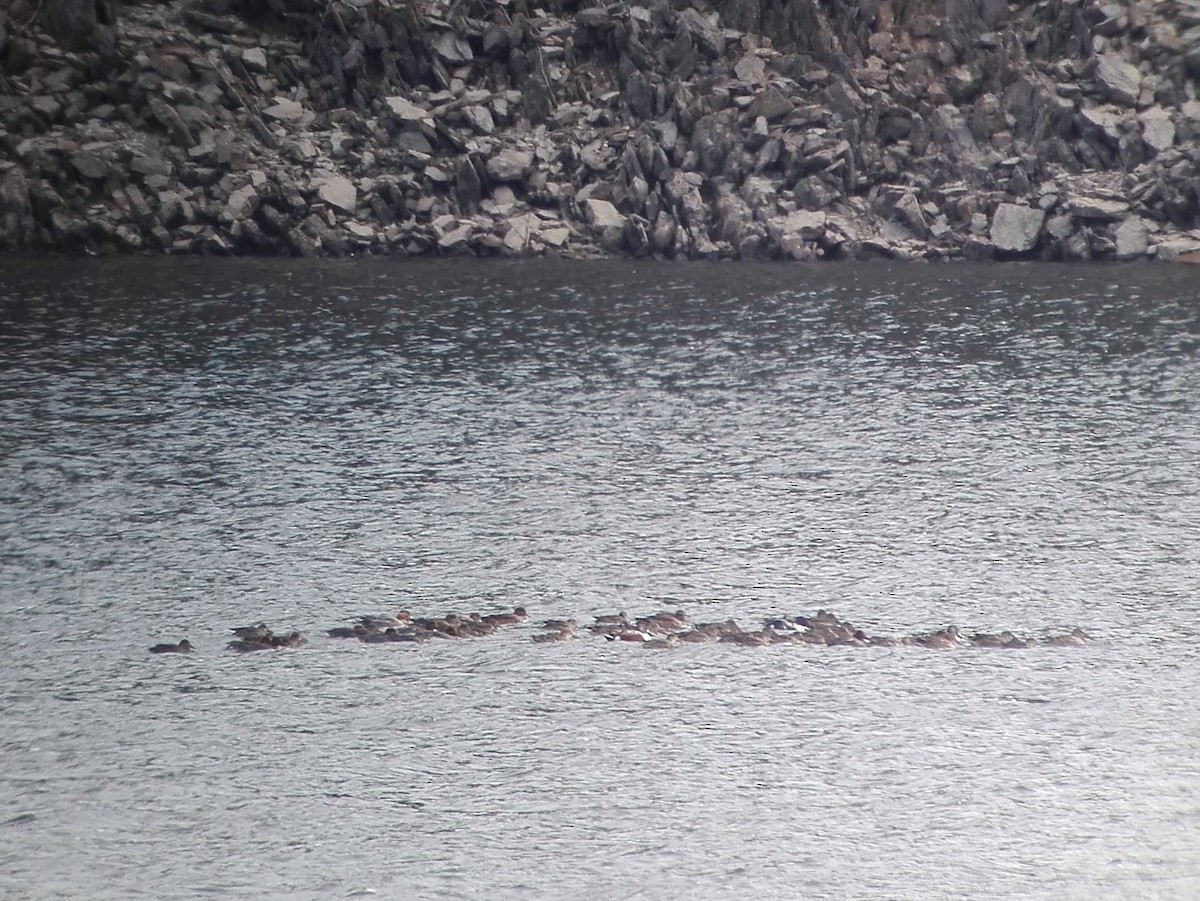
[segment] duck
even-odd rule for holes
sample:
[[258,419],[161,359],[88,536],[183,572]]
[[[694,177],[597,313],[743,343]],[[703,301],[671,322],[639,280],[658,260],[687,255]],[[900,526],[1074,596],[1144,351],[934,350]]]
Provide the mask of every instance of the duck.
[[255,625],[249,626],[235,627],[230,630],[237,638],[245,640],[256,641],[267,639],[271,636],[272,632],[265,623],[261,622]]
[[157,644],[149,648],[149,652],[155,654],[178,653],[183,654],[192,653],[194,649],[190,642],[185,638],[176,644],[164,643]]
[[921,646],[934,649],[951,649],[960,647],[959,632],[956,626],[952,625],[931,634],[914,637],[915,642]]
[[631,626],[630,626],[611,632],[607,632],[603,633],[605,638],[610,641],[615,640],[629,642],[644,642],[650,640],[656,636]]
[[401,610],[394,614],[372,615],[365,615],[359,618],[358,623],[369,629],[381,629],[391,627],[402,627],[410,624],[412,618],[408,610]]
[[726,634],[719,639],[719,643],[731,643],[743,646],[765,646],[774,642],[769,629],[764,629],[757,632],[742,632]]
[[670,633],[665,636],[650,639],[642,643],[642,647],[646,649],[665,649],[674,648],[679,645],[680,639],[678,635],[674,633]]
[[1048,637],[1043,643],[1054,646],[1081,646],[1093,639],[1080,628],[1076,627],[1069,633],[1062,635]]
[[730,618],[722,622],[709,622],[697,624],[693,627],[693,631],[698,631],[716,638],[729,634],[737,634],[743,631],[740,625],[734,619]]
[[502,625],[515,624],[523,622],[527,619],[527,610],[522,606],[516,608],[510,613],[492,614],[486,615],[481,618],[484,623],[489,623],[495,625]]
[[974,646],[984,648],[1000,648],[1005,647],[1007,643],[1015,638],[1012,632],[1006,630],[998,634],[986,633],[974,633],[968,637],[968,641]]
[[802,627],[793,620],[785,617],[767,617],[763,622],[763,626],[777,632],[787,634],[799,631]]
[[576,636],[574,626],[570,626],[555,630],[548,631],[533,635],[531,640],[537,643],[556,643],[573,640]]
[[570,619],[550,619],[543,622],[541,627],[545,629],[560,630],[569,628],[573,630],[576,626],[576,620],[572,618]]
[[274,646],[270,639],[262,639],[245,638],[231,640],[226,647],[232,650],[244,653],[273,649]]
[[358,638],[363,641],[369,636],[378,632],[378,629],[367,626],[360,621],[352,626],[345,626],[335,627],[327,630],[327,635],[332,638]]
[[622,625],[627,625],[629,621],[625,610],[614,614],[603,614],[595,616],[595,624],[599,626]]

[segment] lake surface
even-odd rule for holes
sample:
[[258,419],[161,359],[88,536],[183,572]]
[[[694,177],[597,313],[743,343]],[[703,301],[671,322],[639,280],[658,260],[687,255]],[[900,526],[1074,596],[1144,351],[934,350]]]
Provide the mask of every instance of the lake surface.
[[[543,263],[46,260],[0,265],[0,897],[17,899],[380,898],[483,899],[1128,899],[1200,897],[1200,273],[1190,267],[796,266]],[[691,645],[661,652],[590,637],[550,647],[530,641],[543,618],[682,609],[695,621],[834,611],[872,633],[905,635],[946,626],[1040,636],[1082,626],[1096,639],[1085,647],[1020,650]],[[366,613],[502,612],[523,604],[531,620],[486,638],[378,646],[324,635]],[[303,648],[250,655],[226,650],[230,627],[259,621],[307,635]],[[193,656],[150,656],[149,645],[188,637]]]

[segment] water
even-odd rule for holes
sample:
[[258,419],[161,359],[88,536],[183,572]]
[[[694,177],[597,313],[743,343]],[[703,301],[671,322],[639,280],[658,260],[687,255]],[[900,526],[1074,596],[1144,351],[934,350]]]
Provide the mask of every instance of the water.
[[[1192,898],[1200,894],[1200,732],[1196,586],[1200,584],[1200,317],[1195,272],[1185,267],[664,266],[651,264],[166,261],[0,263],[0,898],[326,898],[669,899]],[[1081,625],[1098,638],[1091,646],[1010,652],[694,645],[660,653],[598,640],[536,646],[531,622],[486,639],[399,646],[326,639],[324,629],[402,606],[424,613],[506,610],[521,603],[541,618],[684,608],[696,620],[833,610],[873,632],[906,634],[947,625],[1040,635]],[[310,636],[301,649],[244,656],[223,649],[230,627],[260,620]],[[148,645],[188,637],[200,650],[191,657],[149,656]]]

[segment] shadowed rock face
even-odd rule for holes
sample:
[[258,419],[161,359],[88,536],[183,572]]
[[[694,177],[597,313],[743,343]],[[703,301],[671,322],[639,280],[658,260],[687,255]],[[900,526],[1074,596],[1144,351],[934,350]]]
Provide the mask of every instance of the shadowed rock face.
[[116,23],[116,11],[114,3],[109,0],[42,0],[38,19],[47,32],[65,49],[79,51],[112,41],[112,28]]
[[381,0],[290,0],[224,0],[127,6],[118,23],[107,0],[46,0],[35,22],[32,4],[0,12],[0,102],[7,128],[0,140],[0,251],[310,254],[651,255],[669,258],[826,259],[879,256],[895,258],[1189,259],[1200,238],[1200,1],[1182,0],[1125,8],[1087,0],[1056,0],[1011,8],[1000,0],[866,0],[856,3],[725,0],[706,13],[680,2],[584,7],[561,0],[544,4]]

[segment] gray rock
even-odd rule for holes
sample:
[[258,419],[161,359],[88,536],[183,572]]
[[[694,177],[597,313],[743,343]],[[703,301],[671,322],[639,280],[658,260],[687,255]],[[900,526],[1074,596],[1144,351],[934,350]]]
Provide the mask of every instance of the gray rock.
[[763,59],[751,53],[747,53],[734,65],[734,73],[740,81],[756,84],[764,80],[766,72],[766,67]]
[[353,183],[343,176],[332,174],[325,177],[318,187],[316,192],[319,199],[328,205],[349,214],[353,214],[357,206],[357,191]]
[[673,249],[677,230],[677,225],[675,221],[666,211],[659,213],[655,220],[652,233],[650,237],[653,248],[660,253],[667,253]]
[[290,99],[280,98],[276,103],[262,111],[263,116],[279,121],[289,123],[299,123],[305,116],[307,111],[303,105]]
[[1113,221],[1124,218],[1129,214],[1130,206],[1126,201],[1086,195],[1074,195],[1069,198],[1068,206],[1075,215],[1080,218],[1098,221]]
[[787,98],[774,86],[770,86],[757,94],[748,108],[748,114],[752,117],[762,117],[768,120],[776,119],[786,115],[794,109],[794,103]]
[[1137,102],[1141,88],[1141,74],[1137,68],[1117,55],[1103,54],[1099,58],[1096,70],[1096,80],[1102,95],[1115,102],[1128,106],[1134,106]]
[[246,185],[231,193],[220,215],[221,221],[228,223],[236,222],[240,220],[248,218],[253,215],[257,208],[260,200],[257,190],[251,185]]
[[1147,148],[1155,154],[1159,154],[1174,146],[1176,137],[1176,130],[1169,113],[1160,107],[1152,107],[1138,116],[1142,129],[1142,138]]
[[174,172],[174,167],[168,159],[156,154],[139,154],[132,157],[129,163],[129,168],[145,176],[159,175],[169,176]]
[[1117,260],[1132,260],[1146,257],[1149,245],[1149,232],[1144,222],[1140,217],[1130,216],[1117,226],[1114,235],[1116,249],[1115,254]]
[[536,215],[528,213],[510,219],[503,241],[504,247],[512,253],[528,252],[533,239],[539,236],[539,221]]
[[392,114],[402,122],[423,123],[432,124],[433,120],[432,114],[427,110],[400,96],[385,97],[385,103]]
[[463,107],[463,115],[477,132],[484,135],[491,135],[495,130],[495,123],[491,113],[486,107],[477,105]]
[[583,208],[586,219],[590,225],[598,229],[607,229],[612,228],[623,229],[625,224],[625,218],[612,203],[604,200],[588,199],[583,202]]
[[245,48],[241,54],[241,59],[247,69],[256,72],[266,72],[268,67],[267,57],[265,51],[260,47]]
[[1077,123],[1082,134],[1099,136],[1106,142],[1114,147],[1119,144],[1121,136],[1120,124],[1124,116],[1111,108],[1095,107],[1087,109],[1080,110],[1077,117]]
[[444,60],[452,64],[458,64],[472,61],[474,57],[469,43],[465,38],[455,33],[445,33],[435,40],[433,44],[433,50]]
[[715,20],[715,13],[711,19],[706,17],[693,8],[688,8],[679,13],[676,24],[678,31],[691,37],[696,46],[713,58],[719,57],[723,53],[725,45],[724,33]]
[[824,235],[828,219],[824,212],[818,211],[799,210],[786,215],[773,217],[766,223],[771,237],[782,246],[787,239],[799,239],[805,241],[812,241]]
[[506,148],[488,159],[486,166],[487,171],[490,176],[498,181],[521,181],[532,171],[534,158],[533,153],[529,151]]
[[1003,203],[998,206],[990,227],[990,238],[996,249],[1005,252],[1023,253],[1031,250],[1035,247],[1046,215],[1043,210],[1007,203]]
[[69,155],[69,161],[71,165],[78,173],[86,178],[99,180],[107,177],[111,170],[111,165],[105,160],[93,153],[86,151],[78,151]]
[[894,212],[900,220],[919,238],[928,238],[930,234],[930,227],[919,202],[914,193],[906,193],[895,202]]
[[1200,240],[1193,238],[1174,236],[1165,240],[1159,241],[1154,248],[1156,257],[1161,260],[1169,262],[1196,262],[1195,256],[1200,253]]

